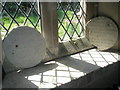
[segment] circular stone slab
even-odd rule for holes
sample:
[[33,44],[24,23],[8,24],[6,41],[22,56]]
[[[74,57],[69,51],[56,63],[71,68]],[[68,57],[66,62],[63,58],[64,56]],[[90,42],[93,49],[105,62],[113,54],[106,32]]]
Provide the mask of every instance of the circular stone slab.
[[100,50],[106,50],[112,47],[113,47],[117,40],[118,36],[118,29],[116,25],[111,19],[104,17],[98,17],[91,19],[87,24],[88,40],[89,38],[90,43],[94,45]]
[[43,59],[45,55],[46,46],[45,45],[45,41],[41,34],[35,29],[30,27],[24,26],[20,27],[19,27],[12,30],[4,40],[3,44],[4,46],[4,51],[7,58],[14,66],[22,68],[27,68],[32,67],[36,65],[41,62],[42,58]]

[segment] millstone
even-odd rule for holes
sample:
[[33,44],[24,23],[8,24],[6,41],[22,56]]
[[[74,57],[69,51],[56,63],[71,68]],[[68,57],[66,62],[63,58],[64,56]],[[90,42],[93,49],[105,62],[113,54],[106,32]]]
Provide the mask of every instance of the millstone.
[[46,47],[45,45],[45,41],[41,34],[35,29],[30,27],[24,26],[20,26],[22,27],[18,27],[12,30],[4,40],[3,44],[4,46],[4,50],[6,58],[11,62],[14,66],[22,68],[27,68],[32,67],[36,65],[42,61],[45,55],[45,51]]
[[117,41],[118,37],[118,29],[116,24],[110,19],[106,17],[98,17],[91,19],[87,24],[88,40],[89,38],[90,43],[94,45],[100,50],[106,50],[114,46],[114,45]]

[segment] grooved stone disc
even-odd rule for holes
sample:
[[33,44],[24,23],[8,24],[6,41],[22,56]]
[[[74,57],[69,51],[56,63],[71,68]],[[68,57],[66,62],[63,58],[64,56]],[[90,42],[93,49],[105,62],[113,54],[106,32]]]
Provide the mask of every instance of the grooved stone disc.
[[116,25],[111,19],[104,17],[98,17],[91,19],[87,24],[88,36],[90,43],[94,45],[100,50],[106,50],[112,47],[113,47],[117,40],[118,36],[118,29]]
[[4,47],[4,51],[7,58],[14,66],[22,68],[27,68],[32,67],[36,65],[41,62],[42,58],[43,59],[45,55],[45,48],[46,50],[45,42],[44,38],[42,36],[36,29],[25,26],[21,26],[23,27],[19,27],[12,30],[5,39],[3,43]]

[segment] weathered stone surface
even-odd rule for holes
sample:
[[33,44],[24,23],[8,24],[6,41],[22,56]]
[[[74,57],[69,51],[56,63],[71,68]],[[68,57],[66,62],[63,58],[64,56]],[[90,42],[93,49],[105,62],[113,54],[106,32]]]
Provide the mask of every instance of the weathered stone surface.
[[2,66],[0,62],[0,90],[2,89]]
[[2,86],[2,42],[1,35],[1,31],[0,34],[0,90],[1,90]]
[[106,17],[98,17],[94,18],[87,23],[87,26],[88,38],[91,43],[92,44],[96,46],[99,50],[105,50],[110,48],[113,47],[117,40],[118,36],[118,29],[116,24],[110,19]]
[[0,33],[0,64],[2,64],[2,42],[1,35],[1,31]]
[[41,62],[45,55],[46,46],[45,45],[45,41],[41,34],[36,30],[36,29],[25,26],[21,26],[23,27],[19,27],[12,30],[4,40],[3,44],[4,46],[5,55],[9,62],[15,66],[16,67],[23,68],[27,68],[32,67],[36,65]]
[[38,87],[26,78],[25,77],[25,76],[21,74],[16,72],[11,72],[13,73],[8,73],[5,77],[3,81],[3,88],[38,88]]

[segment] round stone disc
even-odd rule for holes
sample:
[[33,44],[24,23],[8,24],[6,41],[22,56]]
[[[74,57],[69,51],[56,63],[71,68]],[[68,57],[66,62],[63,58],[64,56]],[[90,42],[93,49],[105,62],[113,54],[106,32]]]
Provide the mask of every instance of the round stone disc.
[[41,62],[45,55],[46,46],[45,45],[45,41],[41,34],[35,29],[30,27],[24,26],[20,26],[22,27],[18,27],[12,30],[4,40],[4,43],[3,41],[5,55],[7,58],[14,66],[22,68],[27,68],[32,67],[36,65]]
[[106,17],[98,17],[91,19],[87,24],[88,40],[89,38],[90,43],[97,47],[99,50],[106,50],[114,46],[114,45],[117,41],[118,37],[118,29],[116,24],[110,19]]

